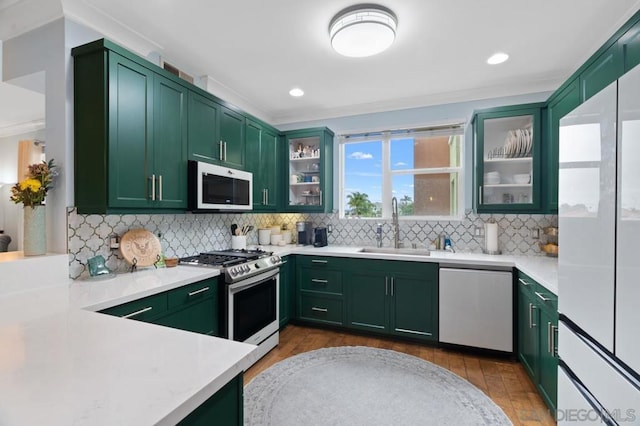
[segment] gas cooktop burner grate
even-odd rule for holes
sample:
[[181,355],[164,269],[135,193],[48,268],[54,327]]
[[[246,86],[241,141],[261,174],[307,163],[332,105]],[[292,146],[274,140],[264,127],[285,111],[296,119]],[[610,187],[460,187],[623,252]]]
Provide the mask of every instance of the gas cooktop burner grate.
[[197,264],[201,265],[227,267],[243,263],[271,255],[271,253],[259,249],[255,250],[240,250],[228,249],[228,250],[205,252],[198,255],[181,258],[179,262],[186,264]]

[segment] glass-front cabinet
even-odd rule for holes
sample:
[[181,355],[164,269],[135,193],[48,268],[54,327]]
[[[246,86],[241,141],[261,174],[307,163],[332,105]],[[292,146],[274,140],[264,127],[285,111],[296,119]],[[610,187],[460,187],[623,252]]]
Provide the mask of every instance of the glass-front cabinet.
[[289,171],[286,182],[288,197],[287,211],[298,212],[308,211],[313,212],[331,212],[333,199],[332,186],[332,162],[333,132],[325,128],[319,128],[287,132],[285,150],[288,157],[287,162]]
[[474,205],[477,212],[494,213],[521,212],[538,212],[541,207],[541,194],[540,157],[542,140],[541,135],[541,113],[543,104],[530,104],[521,106],[498,108],[477,112],[474,118],[474,144],[475,166]]

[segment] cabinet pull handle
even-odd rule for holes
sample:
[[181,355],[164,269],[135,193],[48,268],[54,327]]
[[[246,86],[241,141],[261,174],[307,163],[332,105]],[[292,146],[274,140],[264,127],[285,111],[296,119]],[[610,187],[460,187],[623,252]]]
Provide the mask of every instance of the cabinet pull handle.
[[395,278],[394,277],[391,277],[391,287],[390,294],[393,298],[394,294],[395,280]]
[[323,205],[323,192],[321,189],[319,192],[319,205]]
[[311,308],[313,312],[314,311],[318,312],[327,313],[328,311],[328,309],[327,308],[323,308],[315,307],[315,306]]
[[188,297],[191,297],[204,292],[208,291],[211,288],[209,287],[205,287],[198,290],[191,292],[188,293]]
[[527,282],[521,278],[519,278],[518,281],[526,287],[530,286],[530,283]]
[[162,179],[162,175],[160,175],[158,176],[159,192],[159,201],[162,201],[163,197],[162,192],[163,194],[163,186]]
[[224,160],[223,155],[223,143],[221,140],[219,143],[219,158],[222,162]]
[[547,325],[547,352],[550,353],[551,353],[552,343],[551,332],[551,322],[548,322]]
[[536,325],[533,321],[533,310],[537,308],[531,303],[529,303],[529,328],[532,328],[536,326]]
[[551,325],[551,353],[553,357],[557,356],[556,341],[556,334],[558,330],[558,327],[554,325]]
[[536,296],[538,296],[541,300],[545,302],[550,301],[553,299],[547,298],[542,294],[539,292],[535,292]]
[[141,314],[152,310],[152,307],[147,307],[140,310],[123,316],[122,318],[128,319]]
[[329,262],[326,260],[322,260],[312,259],[312,263],[326,264]]
[[388,294],[388,283],[389,285],[388,281],[388,278],[389,277],[385,276],[385,296],[389,295]]
[[315,278],[311,280],[313,283],[326,284],[328,283],[328,280],[319,279],[315,279]]
[[265,195],[265,205],[268,205],[269,203],[269,198],[268,189],[264,189]]
[[155,201],[155,181],[156,179],[155,174],[152,174],[151,179],[151,200],[154,201]]
[[480,185],[478,191],[479,196],[478,197],[479,204],[483,204],[483,189],[482,185]]
[[223,142],[224,150],[224,161],[227,161],[227,142]]

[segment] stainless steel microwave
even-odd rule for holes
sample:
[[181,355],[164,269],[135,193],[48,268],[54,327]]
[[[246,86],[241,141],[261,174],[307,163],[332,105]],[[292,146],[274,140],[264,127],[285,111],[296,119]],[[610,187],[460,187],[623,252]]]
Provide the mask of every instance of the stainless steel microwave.
[[188,203],[190,211],[205,211],[209,210],[224,211],[241,211],[252,210],[253,175],[249,172],[202,162],[189,160],[188,165]]

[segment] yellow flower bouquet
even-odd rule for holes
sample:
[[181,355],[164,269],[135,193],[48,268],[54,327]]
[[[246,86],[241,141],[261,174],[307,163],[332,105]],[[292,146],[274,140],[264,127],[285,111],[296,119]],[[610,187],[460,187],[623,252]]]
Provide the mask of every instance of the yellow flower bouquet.
[[29,172],[28,178],[14,185],[11,189],[11,193],[10,200],[17,204],[22,203],[26,206],[32,207],[43,204],[48,191],[52,187],[54,178],[57,174],[57,168],[53,159],[48,162],[45,161],[28,166]]

